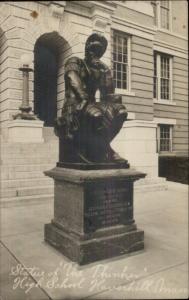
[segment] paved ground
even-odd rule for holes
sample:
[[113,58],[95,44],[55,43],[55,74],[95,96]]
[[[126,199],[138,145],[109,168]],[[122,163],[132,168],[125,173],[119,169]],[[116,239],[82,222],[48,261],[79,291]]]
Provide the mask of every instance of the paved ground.
[[187,186],[175,183],[169,183],[168,191],[146,192],[136,192],[135,197],[135,218],[139,228],[145,229],[145,249],[133,255],[125,255],[120,258],[103,261],[85,266],[79,267],[65,258],[57,251],[43,241],[43,226],[51,220],[53,213],[53,202],[51,201],[28,205],[24,204],[1,209],[0,273],[1,277],[0,292],[0,300],[29,300],[66,299],[186,299],[188,295],[188,227]]

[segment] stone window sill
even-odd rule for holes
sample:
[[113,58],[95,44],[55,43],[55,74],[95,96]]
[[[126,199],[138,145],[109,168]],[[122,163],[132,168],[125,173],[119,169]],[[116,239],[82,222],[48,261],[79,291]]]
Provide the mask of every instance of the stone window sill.
[[163,100],[159,99],[161,100],[153,99],[153,102],[157,104],[170,105],[176,105],[176,102],[175,101],[167,100]]
[[131,96],[135,96],[135,93],[127,90],[121,89],[116,88],[115,91],[116,94],[124,95]]
[[167,29],[160,27],[157,29],[161,32],[169,34],[172,34],[172,30],[171,29]]
[[163,152],[160,152],[158,153],[160,157],[161,156],[171,156],[169,157],[175,156],[175,153],[169,151],[165,152],[167,151]]

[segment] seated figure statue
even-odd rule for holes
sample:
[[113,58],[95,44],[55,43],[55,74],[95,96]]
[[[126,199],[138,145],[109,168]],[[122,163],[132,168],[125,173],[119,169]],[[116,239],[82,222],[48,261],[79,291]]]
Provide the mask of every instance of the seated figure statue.
[[[119,156],[111,147],[110,143],[120,130],[124,122],[127,118],[127,112],[120,95],[116,95],[110,70],[100,59],[106,50],[107,46],[107,40],[100,34],[94,33],[87,38],[85,49],[85,58],[81,59],[77,57],[72,57],[68,59],[65,65],[65,102],[62,111],[61,117],[56,120],[55,128],[55,132],[58,137],[60,142],[59,157],[59,165],[67,166],[72,165],[83,165],[87,166],[98,165],[112,165],[128,167],[127,161]],[[101,97],[97,103],[95,96],[98,89]]]

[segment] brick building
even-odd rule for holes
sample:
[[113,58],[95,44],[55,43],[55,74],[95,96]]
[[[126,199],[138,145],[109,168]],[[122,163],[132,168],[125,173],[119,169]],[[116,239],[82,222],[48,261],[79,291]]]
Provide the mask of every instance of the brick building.
[[[85,42],[88,35],[95,31],[105,35],[109,44],[103,60],[107,65],[111,66],[115,84],[116,92],[123,95],[123,101],[127,108],[129,121],[125,122],[124,127],[113,143],[114,148],[123,156],[127,158],[132,166],[149,174],[143,183],[148,186],[163,186],[164,181],[158,177],[158,157],[163,154],[170,155],[186,155],[188,143],[187,138],[187,89],[188,85],[187,72],[187,1],[176,1],[31,1],[19,2],[9,1],[0,3],[0,108],[1,166],[1,199],[6,202],[25,199],[41,199],[53,196],[53,184],[51,180],[43,175],[43,171],[49,169],[55,165],[58,155],[58,141],[53,132],[53,122],[55,117],[60,115],[64,99],[64,62],[71,56],[78,56],[83,58]],[[18,113],[22,101],[23,83],[22,73],[19,69],[26,58],[34,72],[29,74],[29,101],[34,113],[38,116],[38,120],[14,120],[13,116]]]

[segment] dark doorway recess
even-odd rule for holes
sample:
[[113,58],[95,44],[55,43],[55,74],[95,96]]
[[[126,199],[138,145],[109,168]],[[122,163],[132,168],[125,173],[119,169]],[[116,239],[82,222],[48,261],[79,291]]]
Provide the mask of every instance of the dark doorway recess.
[[35,45],[34,54],[34,113],[38,116],[40,120],[44,121],[44,125],[48,127],[54,126],[54,121],[57,115],[57,83],[58,61],[58,55],[55,50],[49,46],[45,41],[44,43],[42,38],[39,38]]

